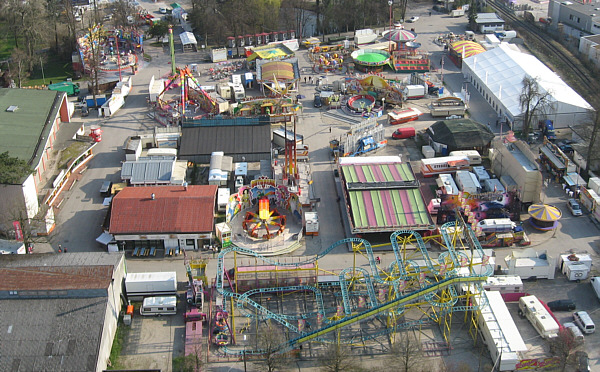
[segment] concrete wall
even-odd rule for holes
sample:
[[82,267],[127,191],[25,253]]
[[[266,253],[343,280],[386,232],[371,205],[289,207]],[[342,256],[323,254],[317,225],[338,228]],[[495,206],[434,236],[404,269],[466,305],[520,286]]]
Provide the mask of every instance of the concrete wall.
[[121,297],[125,275],[125,261],[123,253],[112,253],[116,255],[121,255],[121,259],[115,267],[113,274],[113,280],[107,291],[107,305],[103,328],[98,353],[98,357],[96,367],[96,372],[101,372],[107,368],[107,362],[109,358],[118,323],[119,315],[123,305]]

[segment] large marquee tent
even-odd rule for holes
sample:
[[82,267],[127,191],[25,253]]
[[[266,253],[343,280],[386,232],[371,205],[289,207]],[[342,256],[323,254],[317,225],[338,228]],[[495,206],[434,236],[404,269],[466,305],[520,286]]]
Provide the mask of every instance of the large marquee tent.
[[548,92],[552,103],[547,113],[537,119],[549,119],[554,121],[555,127],[562,128],[588,120],[593,109],[591,105],[569,86],[556,74],[535,57],[529,54],[523,53],[506,43],[502,43],[498,47],[476,55],[463,60],[462,71],[467,80],[470,81],[496,111],[499,118],[509,120],[519,129],[522,124],[521,117],[522,111],[520,106],[519,99],[523,86],[522,82],[524,77],[534,78],[538,80],[541,92]]

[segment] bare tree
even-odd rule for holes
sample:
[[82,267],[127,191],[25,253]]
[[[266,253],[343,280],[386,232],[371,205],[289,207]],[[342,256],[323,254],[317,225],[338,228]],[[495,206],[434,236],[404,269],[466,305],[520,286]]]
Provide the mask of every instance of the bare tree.
[[586,131],[586,133],[590,133],[590,135],[587,152],[586,161],[588,171],[592,169],[592,164],[600,159],[600,134],[599,136],[600,128],[600,111],[595,111],[593,123],[589,131]]
[[390,350],[389,361],[389,365],[395,367],[398,372],[411,372],[426,371],[429,369],[427,364],[424,359],[424,356],[417,339],[410,333],[406,330],[400,340],[393,344]]
[[266,327],[259,329],[256,338],[256,347],[263,352],[263,358],[262,363],[266,369],[267,372],[272,372],[284,369],[290,363],[290,356],[281,352],[282,348],[287,340],[282,330],[269,322],[267,322]]
[[338,343],[328,345],[325,352],[319,360],[322,372],[329,372],[358,371],[361,369],[350,348],[346,345]]
[[173,372],[197,372],[202,370],[203,363],[202,358],[202,345],[196,345],[194,348],[194,352],[188,355],[179,357],[173,359]]
[[10,66],[13,73],[13,77],[17,77],[17,82],[18,88],[22,88],[22,84],[29,75],[29,71],[28,66],[30,62],[30,58],[25,51],[19,48],[15,48],[11,54],[11,61]]
[[575,339],[573,334],[568,328],[564,328],[559,331],[558,337],[552,339],[550,346],[551,353],[559,358],[562,371],[565,371],[567,361],[572,352],[576,350],[580,346],[584,343],[579,340]]
[[521,114],[523,124],[522,133],[523,138],[527,139],[529,133],[531,128],[532,121],[536,118],[541,117],[551,105],[551,93],[543,91],[540,86],[536,77],[525,76],[522,81],[523,86],[519,98],[519,102],[522,113]]

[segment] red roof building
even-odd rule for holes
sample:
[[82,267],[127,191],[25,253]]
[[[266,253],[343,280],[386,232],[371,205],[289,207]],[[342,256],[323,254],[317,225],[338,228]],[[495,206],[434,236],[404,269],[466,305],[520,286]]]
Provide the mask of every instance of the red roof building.
[[214,218],[218,185],[196,185],[194,186],[166,186],[126,187],[115,196],[112,202],[109,232],[114,236],[116,241],[121,243],[124,249],[133,248],[135,255],[155,255],[155,250],[164,248],[167,255],[179,252],[179,248],[187,249],[192,248],[196,249],[202,244],[198,240],[211,240],[214,229]]

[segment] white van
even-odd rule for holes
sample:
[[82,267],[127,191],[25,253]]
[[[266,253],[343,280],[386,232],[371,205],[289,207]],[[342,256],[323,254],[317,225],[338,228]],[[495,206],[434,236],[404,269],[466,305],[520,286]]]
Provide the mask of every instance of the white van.
[[470,165],[478,165],[482,164],[482,160],[481,156],[478,151],[474,150],[463,150],[461,151],[453,151],[449,153],[449,156],[467,156],[469,159]]
[[590,334],[595,332],[595,325],[588,313],[584,311],[578,311],[573,313],[574,323],[586,334]]
[[148,297],[144,298],[142,305],[140,309],[140,314],[144,316],[171,315],[175,315],[177,312],[177,308],[176,306],[177,300],[176,296],[157,296],[153,297]]

